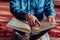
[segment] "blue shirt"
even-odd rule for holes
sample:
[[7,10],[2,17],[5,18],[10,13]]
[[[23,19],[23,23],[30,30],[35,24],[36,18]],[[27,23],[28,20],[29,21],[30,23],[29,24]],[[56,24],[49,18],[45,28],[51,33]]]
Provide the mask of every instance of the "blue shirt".
[[44,14],[47,18],[47,16],[51,16],[50,15],[55,17],[54,5],[52,0],[10,0],[10,8],[11,12],[16,18],[21,20],[25,20],[25,15],[29,13],[30,14],[34,15],[35,16],[40,20],[42,20],[44,18]]

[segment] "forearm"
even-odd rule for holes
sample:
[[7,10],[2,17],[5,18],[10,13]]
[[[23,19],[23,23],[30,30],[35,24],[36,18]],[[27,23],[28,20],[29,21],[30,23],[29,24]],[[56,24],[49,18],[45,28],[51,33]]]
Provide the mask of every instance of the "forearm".
[[26,12],[21,12],[23,11],[16,12],[18,11],[11,10],[11,12],[17,19],[21,20],[25,20],[25,15],[28,13]]
[[44,9],[46,17],[51,16],[55,17],[56,14],[54,9],[54,5],[52,0],[47,0],[45,4],[45,11]]
[[10,10],[13,15],[18,19],[20,19],[25,20],[25,16],[27,13],[27,12],[22,10],[21,6],[22,6],[20,2],[22,1],[16,0],[11,0],[10,3]]

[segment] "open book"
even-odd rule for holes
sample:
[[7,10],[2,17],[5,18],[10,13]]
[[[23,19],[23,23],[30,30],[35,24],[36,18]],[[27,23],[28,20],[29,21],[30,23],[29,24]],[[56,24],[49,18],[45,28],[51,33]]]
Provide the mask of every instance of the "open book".
[[24,22],[19,20],[15,18],[12,18],[8,24],[7,23],[7,27],[18,30],[19,31],[21,31],[27,33],[37,33],[47,30],[51,29],[55,27],[56,27],[56,26],[50,23],[45,21],[41,21],[41,26],[39,27],[34,27],[36,26],[31,27],[26,23],[28,22]]

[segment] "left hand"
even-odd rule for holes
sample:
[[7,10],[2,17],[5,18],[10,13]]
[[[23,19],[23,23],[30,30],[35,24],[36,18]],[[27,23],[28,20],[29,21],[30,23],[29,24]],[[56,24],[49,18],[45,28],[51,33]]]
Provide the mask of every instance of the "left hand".
[[55,24],[55,18],[52,16],[48,16],[47,19],[47,21],[53,24]]
[[39,20],[37,19],[38,18],[31,14],[26,14],[25,17],[26,20],[30,26],[40,26],[41,24]]

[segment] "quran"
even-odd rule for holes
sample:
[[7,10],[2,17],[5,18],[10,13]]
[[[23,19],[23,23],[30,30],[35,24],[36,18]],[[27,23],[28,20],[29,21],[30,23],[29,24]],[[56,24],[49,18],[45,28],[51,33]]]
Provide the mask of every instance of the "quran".
[[12,18],[6,26],[9,28],[10,28],[20,31],[27,33],[37,33],[47,30],[49,30],[56,27],[54,24],[44,21],[41,21],[41,26],[39,27],[34,26],[30,27],[31,26],[27,24],[29,23],[16,19],[17,18]]

